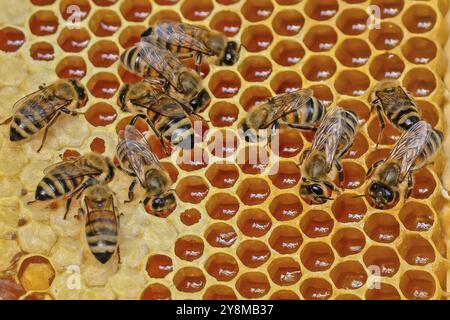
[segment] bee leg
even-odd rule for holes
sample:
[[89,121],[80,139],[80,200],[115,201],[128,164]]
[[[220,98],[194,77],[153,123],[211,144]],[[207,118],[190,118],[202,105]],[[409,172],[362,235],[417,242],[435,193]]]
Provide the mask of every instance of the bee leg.
[[335,160],[334,163],[336,168],[338,172],[338,176],[340,187],[340,189],[343,189],[344,175],[343,167],[342,167],[341,163],[337,160]]
[[129,203],[133,201],[134,199],[134,193],[133,191],[136,185],[137,181],[136,179],[134,180],[133,180],[129,187],[128,193],[128,197],[129,199],[123,202],[125,203]]
[[368,170],[366,174],[366,177],[370,177],[373,173],[375,169],[381,165],[384,161],[385,160],[379,160],[372,164],[372,165]]
[[376,149],[378,149],[378,146],[382,138],[385,127],[386,126],[385,121],[383,117],[381,107],[378,105],[375,106],[377,116],[380,126],[380,131],[378,135],[377,140]]
[[186,53],[179,53],[175,56],[180,60],[185,60],[193,58],[194,54],[193,52],[190,52]]
[[63,219],[66,220],[68,213],[70,209],[71,201],[72,203],[72,198],[69,198],[66,203],[66,209]]
[[66,108],[61,108],[60,110],[65,113],[73,116],[82,115],[85,113],[74,111],[75,110],[70,110]]
[[30,205],[38,201],[36,200],[31,200],[33,201],[29,201],[28,200],[27,205]]
[[410,172],[408,173],[407,182],[407,190],[405,194],[404,203],[409,198],[412,192],[413,186],[412,172]]
[[117,248],[118,262],[120,265],[121,263],[121,256],[120,251],[120,247],[118,244]]
[[48,122],[46,127],[45,127],[43,139],[42,139],[40,147],[37,149],[37,153],[39,153],[43,147],[47,138],[48,133],[48,129],[54,124],[57,119],[61,114],[60,112],[57,112],[49,122]]
[[203,55],[199,52],[198,51],[196,58],[195,68],[196,72],[200,74],[201,68],[202,59]]
[[2,122],[1,121],[0,125],[5,125],[11,122],[12,121],[12,117],[10,117],[8,118]]

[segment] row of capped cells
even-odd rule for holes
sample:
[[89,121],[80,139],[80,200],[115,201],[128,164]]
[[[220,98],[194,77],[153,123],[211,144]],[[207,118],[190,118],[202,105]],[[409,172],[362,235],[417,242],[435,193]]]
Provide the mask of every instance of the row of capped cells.
[[[197,267],[187,266],[174,271],[172,258],[162,254],[152,254],[147,258],[146,269],[148,276],[154,281],[158,281],[169,276],[178,292],[193,293],[203,290],[208,283],[203,271],[224,284],[232,280],[238,293],[246,298],[260,298],[266,296],[271,287],[271,282],[276,286],[284,287],[284,299],[299,298],[295,292],[299,286],[301,295],[306,299],[326,299],[331,297],[333,289],[329,280],[315,276],[309,272],[329,272],[329,278],[338,290],[357,290],[368,282],[367,268],[377,266],[382,270],[380,277],[391,278],[398,274],[401,264],[400,257],[408,263],[414,265],[420,260],[434,261],[434,250],[425,239],[417,235],[407,235],[398,246],[397,251],[387,246],[372,245],[365,251],[361,262],[350,260],[336,264],[333,251],[327,243],[319,241],[309,242],[302,247],[299,256],[299,261],[291,257],[276,257],[268,263],[271,253],[266,243],[254,239],[242,241],[236,250],[236,256],[221,252],[212,254],[205,261],[203,270]],[[29,256],[21,260],[17,275],[20,285],[13,286],[18,296],[24,295],[27,290],[30,299],[40,297],[32,295],[34,291],[44,291],[49,289],[55,276],[55,269],[47,258],[40,256]],[[437,282],[427,271],[409,270],[398,276],[400,289],[406,299],[428,299],[434,296],[439,286],[446,286],[441,278]],[[362,251],[365,245],[363,233],[355,228],[343,228],[334,235],[331,244],[340,257],[349,257]],[[303,243],[296,228],[285,226],[275,229],[268,242],[277,253],[285,254],[297,252]],[[203,256],[204,246],[203,239],[195,235],[186,235],[176,240],[174,251],[178,258],[191,262]],[[368,289],[365,293],[366,299],[399,299],[400,295],[396,288],[391,285],[392,281],[382,281],[381,288]],[[144,299],[171,298],[171,291],[161,283],[153,283],[146,288],[140,297]],[[391,215],[377,214],[370,219],[378,219],[384,222],[384,230],[388,230],[389,219],[396,221]],[[219,298],[220,294],[211,287],[205,291],[205,298]],[[241,273],[237,259],[248,268],[259,268],[259,271]],[[217,235],[210,236],[209,231],[204,238],[213,246]],[[332,227],[332,220],[322,216],[324,224]],[[319,221],[320,213],[310,213],[309,217]],[[219,286],[230,289],[227,297],[236,298],[232,289],[227,286]],[[161,297],[161,292],[156,288],[163,289],[167,294]],[[262,268],[267,269],[267,274],[260,272]],[[304,226],[306,215],[301,224],[302,231]],[[6,291],[11,283],[7,283],[4,287]],[[278,294],[273,294],[271,298],[276,298]],[[304,277],[305,272],[310,275]]]

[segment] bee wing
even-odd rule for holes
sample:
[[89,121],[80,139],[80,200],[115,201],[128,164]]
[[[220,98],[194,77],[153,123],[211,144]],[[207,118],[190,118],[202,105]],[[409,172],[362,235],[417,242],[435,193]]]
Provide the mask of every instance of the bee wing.
[[342,136],[344,128],[344,120],[342,114],[343,109],[339,107],[335,106],[327,113],[324,119],[318,129],[314,137],[312,144],[312,150],[319,149],[323,149],[326,155],[326,159],[327,167],[330,168],[334,160],[339,143],[339,138]]
[[305,106],[305,105],[313,95],[313,91],[310,89],[303,89],[296,91],[287,93],[273,97],[268,99],[266,103],[271,103],[276,106],[274,112],[268,118],[264,124],[265,128],[272,124],[272,123],[285,115],[300,109]]
[[76,160],[72,160],[70,161],[63,161],[55,164],[48,167],[44,170],[44,174],[46,175],[50,173],[53,175],[57,175],[60,174],[63,180],[69,180],[73,178],[99,174],[100,172],[91,168],[87,168],[81,167],[76,164]]
[[[205,35],[210,32],[210,31],[202,27],[192,25],[184,23],[167,21],[163,21],[156,24],[154,28],[154,34],[157,38],[161,38],[166,42],[177,46],[189,48],[207,54],[211,54],[211,50],[205,44],[202,40],[203,39],[202,35]],[[197,37],[192,36],[196,35]]]
[[177,59],[175,55],[165,48],[164,48],[157,42],[155,38],[151,37],[147,37],[145,41],[142,41],[137,44],[137,46],[140,51],[140,57],[150,66],[155,70],[169,82],[174,88],[178,88],[177,76],[174,72],[178,66],[170,65],[169,62],[172,64],[178,63],[180,68],[184,68],[184,65]]
[[401,170],[400,175],[403,179],[410,170],[415,161],[422,151],[427,141],[431,134],[431,126],[427,122],[423,121],[419,121],[408,130],[404,132],[392,150],[386,161],[399,161],[401,164]]
[[126,144],[127,157],[130,165],[139,180],[142,185],[145,181],[145,166],[150,165],[156,165],[161,167],[159,160],[155,154],[151,150],[147,143],[147,141],[141,132],[131,125],[127,125],[125,129],[124,136],[124,140]]
[[[43,118],[48,118],[59,109],[66,106],[71,103],[71,100],[62,99],[52,95],[51,85],[24,96],[13,105],[13,113],[17,113],[20,108],[20,112],[25,116],[36,116],[36,112],[38,111],[42,114]],[[37,107],[35,108],[21,108],[28,104],[32,105]]]
[[180,118],[185,116],[186,114],[185,110],[181,104],[174,99],[164,94],[159,94],[150,105],[140,105],[132,100],[131,102],[142,107],[150,110],[161,115],[171,118]]

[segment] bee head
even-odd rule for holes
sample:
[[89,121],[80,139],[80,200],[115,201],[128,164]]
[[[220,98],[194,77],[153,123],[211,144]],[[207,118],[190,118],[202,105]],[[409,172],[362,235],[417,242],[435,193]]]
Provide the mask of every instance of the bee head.
[[174,211],[176,207],[176,199],[174,194],[172,191],[165,194],[159,196],[153,197],[148,197],[144,199],[144,204],[146,207],[149,203],[150,205],[151,213],[157,216],[163,216],[170,212]]
[[89,207],[93,209],[100,209],[104,207],[105,207],[106,203],[111,196],[112,194],[111,190],[106,185],[94,183],[94,184],[89,187],[85,190],[86,201]]
[[231,66],[235,64],[239,58],[239,53],[238,46],[237,42],[233,41],[228,41],[225,50],[224,55],[221,61],[221,64],[225,64],[226,65]]
[[78,101],[78,106],[79,108],[85,106],[88,100],[88,96],[86,90],[86,88],[76,79],[70,79],[69,81],[75,90],[77,95]]
[[197,95],[197,96],[192,99],[189,103],[193,111],[198,113],[201,112],[206,109],[206,108],[209,104],[211,100],[210,96],[206,89],[202,89]]
[[117,102],[122,111],[127,111],[126,96],[130,89],[130,85],[126,84],[125,85],[121,87],[120,92],[119,90],[118,98]]
[[324,204],[327,200],[331,200],[327,193],[328,189],[324,183],[317,181],[313,181],[303,178],[300,188],[300,194],[307,202],[309,199],[309,203],[316,204]]
[[398,199],[399,195],[397,191],[392,190],[392,188],[380,182],[375,181],[370,184],[369,189],[369,195],[374,202],[374,205],[376,208],[383,209],[390,206],[395,203]]

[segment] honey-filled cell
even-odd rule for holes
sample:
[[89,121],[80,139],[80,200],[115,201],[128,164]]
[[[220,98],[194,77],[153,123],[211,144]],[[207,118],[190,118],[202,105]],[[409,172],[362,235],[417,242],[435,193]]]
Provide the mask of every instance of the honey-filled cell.
[[236,232],[233,227],[228,224],[224,223],[216,223],[207,228],[204,237],[211,246],[221,248],[227,247],[231,247],[237,240],[238,236]]
[[302,250],[300,254],[300,259],[302,263],[309,271],[316,272],[322,272],[329,269],[333,264],[335,259],[334,254],[331,247],[327,244],[323,242],[310,242],[305,245]]
[[300,286],[300,291],[302,295],[305,300],[328,300],[332,296],[333,292],[332,286],[326,279],[320,278],[310,278],[303,281]]
[[64,28],[59,34],[57,41],[59,45],[65,52],[69,52],[78,53],[85,49],[89,44],[91,39],[88,31],[84,27],[74,32],[68,28]]
[[146,287],[142,293],[141,292],[140,300],[171,300],[171,290],[162,284],[157,283],[153,283]]
[[368,289],[365,294],[365,298],[368,300],[399,300],[402,298],[401,297],[397,289],[393,286],[389,284],[384,283],[380,283],[377,289],[377,287]]
[[168,256],[160,254],[156,254],[151,256],[147,259],[146,270],[150,278],[164,278],[170,273],[173,271],[173,264],[172,259]]
[[332,230],[334,225],[334,221],[326,211],[318,210],[310,210],[301,218],[300,223],[300,227],[303,233],[310,238],[325,237],[330,234]]
[[376,28],[370,31],[369,36],[369,40],[374,46],[377,50],[389,50],[393,49],[399,45],[402,41],[403,37],[403,30],[399,26],[394,23],[390,22],[383,22],[380,24],[380,28]]
[[258,268],[269,260],[271,255],[271,252],[267,245],[263,242],[258,240],[245,240],[239,244],[236,250],[236,254],[244,265],[250,268]]
[[338,11],[339,5],[337,0],[323,0],[319,1],[315,0],[308,0],[305,5],[304,9],[306,14],[312,19],[321,21],[331,19]]
[[424,4],[416,4],[411,6],[404,12],[402,20],[403,24],[410,32],[415,33],[424,33],[432,30],[436,23],[437,17],[435,10],[428,5]]
[[270,204],[269,207],[270,212],[275,219],[279,221],[286,221],[294,219],[302,213],[302,204],[299,197],[296,195],[288,193],[284,193],[275,197]]
[[293,36],[299,33],[303,26],[305,22],[305,18],[299,11],[291,9],[292,10],[284,10],[277,13],[274,18],[272,24],[274,31],[278,34],[284,36]]
[[76,19],[82,21],[87,18],[91,10],[91,6],[88,0],[61,0],[59,6],[61,15],[65,21],[72,20]]
[[250,299],[262,298],[268,293],[270,289],[270,285],[269,281],[267,277],[264,273],[258,272],[248,272],[241,275],[236,282],[236,288],[239,293],[245,298]]
[[239,114],[239,109],[233,104],[225,101],[221,101],[216,103],[209,108],[209,117],[211,122],[214,127],[227,127],[232,125],[237,119]]
[[110,10],[103,9],[95,12],[91,17],[89,21],[89,27],[93,34],[99,37],[106,37],[111,36],[119,30],[122,24],[120,16],[114,11]]
[[[15,52],[19,50],[25,42],[25,35],[21,30],[11,27],[5,27],[1,29],[0,30],[0,50],[6,52]],[[44,60],[46,59],[41,59]]]
[[179,269],[176,273],[173,278],[173,282],[175,286],[178,291],[188,293],[192,293],[197,292],[202,290],[206,284],[206,279],[201,269],[194,267],[184,267]]
[[271,229],[272,223],[270,218],[264,210],[258,209],[248,209],[241,212],[238,217],[237,224],[239,228],[243,234],[249,237],[259,237],[263,236]]
[[237,297],[235,293],[232,288],[229,287],[224,285],[214,285],[207,288],[203,296],[204,301],[205,300],[237,300]]
[[271,232],[269,239],[269,243],[272,249],[281,254],[291,254],[297,252],[303,242],[303,238],[301,234],[298,229],[287,225],[280,225]]
[[245,0],[241,8],[241,13],[244,15],[245,19],[251,22],[256,22],[264,20],[270,17],[274,9],[274,6],[271,0]]
[[301,273],[300,264],[291,258],[279,258],[272,261],[268,268],[268,272],[272,281],[276,284],[280,286],[287,286],[292,285],[298,282],[301,277]]
[[239,202],[237,198],[233,195],[226,193],[216,193],[209,198],[206,203],[205,207],[206,211],[211,218],[217,220],[228,220],[233,218],[237,213],[239,209]]
[[422,203],[416,202],[411,202],[406,203],[400,210],[399,217],[403,225],[409,230],[414,231],[425,232],[431,229],[434,223],[435,218],[433,213],[431,209],[426,205]]
[[234,257],[228,254],[222,253],[216,253],[209,257],[205,264],[205,270],[218,281],[231,281],[237,276],[239,271],[239,267],[237,262]]
[[17,275],[18,278],[22,287],[29,291],[36,290],[47,290],[51,285],[55,277],[56,273],[54,268],[48,259],[42,256],[30,256],[21,262]]
[[239,171],[236,165],[231,163],[214,163],[209,166],[205,174],[207,178],[211,185],[217,188],[230,188],[234,186],[237,181],[239,177]]
[[246,58],[240,63],[239,67],[239,71],[242,76],[246,81],[253,82],[262,82],[270,76],[272,72],[272,65],[270,61],[263,56],[257,56],[250,56]]
[[240,16],[238,14],[231,11],[222,11],[215,14],[212,18],[210,24],[211,29],[220,32],[229,37],[236,35],[239,31],[242,23]]
[[56,33],[59,25],[58,18],[52,11],[46,10],[41,10],[36,12],[30,17],[29,22],[30,31],[37,36],[44,36],[51,35]]
[[145,21],[150,14],[152,9],[150,2],[146,0],[130,0],[122,2],[120,9],[123,17],[128,21],[136,22],[140,22]]
[[356,290],[361,287],[366,283],[368,276],[363,266],[359,262],[355,261],[346,261],[337,265],[331,270],[330,275],[333,282],[338,289]]
[[76,78],[81,79],[85,77],[87,71],[87,67],[86,63],[82,57],[76,56],[68,56],[59,61],[56,67],[56,73],[59,78],[70,79]]
[[[30,56],[34,59],[32,60],[47,61],[51,61],[55,59],[55,52],[53,47],[50,43],[46,42],[37,42],[32,45],[30,49]],[[1,49],[1,45],[0,43],[0,47]]]
[[214,8],[214,4],[213,4],[212,0],[205,0],[197,1],[193,2],[189,0],[184,0],[181,5],[180,10],[182,15],[187,19],[193,21],[200,21],[206,19],[210,15]]
[[370,216],[365,222],[364,227],[364,231],[366,235],[374,241],[385,243],[390,243],[394,241],[398,237],[400,233],[400,226],[396,219],[392,215],[383,213],[375,213]]
[[271,52],[271,56],[274,61],[278,64],[285,67],[292,66],[300,62],[303,58],[305,54],[305,50],[300,44],[299,42],[291,40],[282,40],[275,45]]
[[203,241],[200,237],[191,235],[187,235],[181,237],[176,240],[175,244],[175,248],[174,250],[177,257],[183,260],[188,261],[193,261],[200,258],[203,254],[204,249],[204,245]]
[[322,52],[331,50],[335,46],[337,42],[338,37],[336,32],[334,28],[326,25],[317,25],[311,27],[305,35],[303,42],[310,51],[317,52]]
[[403,238],[401,243],[399,244],[397,248],[402,258],[411,265],[423,266],[433,262],[436,257],[434,249],[428,240],[419,235],[408,235]]
[[250,52],[259,52],[264,50],[268,48],[271,44],[273,40],[273,35],[270,29],[262,24],[257,24],[259,25],[254,25],[250,26],[243,30],[241,37],[241,41],[243,46]]
[[371,50],[369,46],[366,41],[356,38],[354,39],[347,39],[342,42],[339,46],[336,51],[336,57],[344,66],[349,67],[359,67],[365,65],[368,61],[371,55]]
[[434,296],[436,289],[436,284],[434,279],[429,273],[425,271],[413,270],[408,270],[401,276],[400,283],[400,289],[407,299],[416,300],[426,300],[430,299]]
[[371,268],[373,272],[378,274],[383,277],[393,277],[397,273],[400,268],[400,260],[395,250],[389,247],[385,246],[372,246],[364,253],[363,260],[366,267]]

